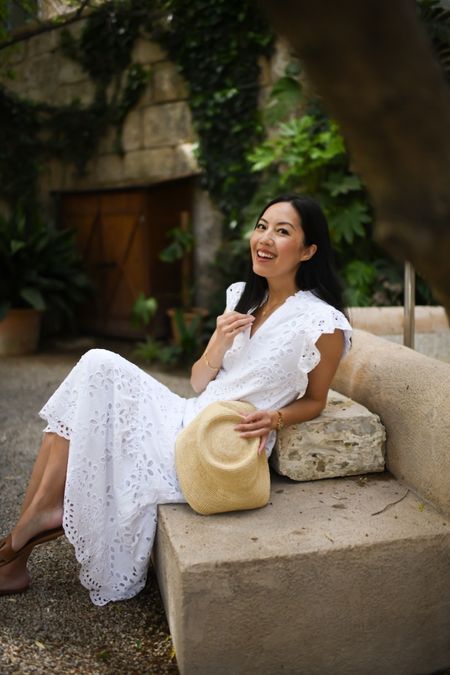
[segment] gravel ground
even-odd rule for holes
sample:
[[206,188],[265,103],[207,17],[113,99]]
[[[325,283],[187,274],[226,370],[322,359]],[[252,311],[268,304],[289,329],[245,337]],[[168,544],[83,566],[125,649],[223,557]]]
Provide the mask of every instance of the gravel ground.
[[[151,569],[146,587],[137,597],[125,602],[113,603],[101,608],[94,606],[78,580],[78,566],[71,546],[63,538],[37,548],[30,559],[30,571],[33,578],[32,587],[26,594],[0,598],[0,674],[21,673],[179,673],[155,575]],[[62,352],[53,351],[31,356],[0,359],[0,534],[7,533],[16,520],[43,427],[37,413],[51,393],[78,359],[80,351]],[[185,376],[151,372],[180,395],[193,395]],[[129,357],[129,345],[111,347]]]

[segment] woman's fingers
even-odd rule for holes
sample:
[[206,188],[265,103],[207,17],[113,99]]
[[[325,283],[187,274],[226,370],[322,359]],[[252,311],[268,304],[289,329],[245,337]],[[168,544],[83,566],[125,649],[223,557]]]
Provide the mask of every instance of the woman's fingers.
[[260,444],[258,448],[258,455],[261,455],[262,453],[265,449],[266,443],[268,438],[268,434],[264,434],[266,435],[261,436],[261,439]]
[[251,315],[247,315],[231,312],[218,317],[217,322],[217,329],[227,335],[231,335],[244,329],[254,321],[254,317]]
[[242,438],[249,438],[260,437],[260,442],[258,448],[258,455],[260,455],[264,450],[269,435],[273,427],[272,421],[273,419],[272,415],[273,411],[256,411],[247,415],[240,415],[242,421],[234,428]]
[[248,415],[241,415],[242,422],[235,426],[235,430],[243,437],[254,437],[266,433],[268,434],[272,428],[272,419],[270,413],[265,411],[257,411],[256,413],[252,413]]

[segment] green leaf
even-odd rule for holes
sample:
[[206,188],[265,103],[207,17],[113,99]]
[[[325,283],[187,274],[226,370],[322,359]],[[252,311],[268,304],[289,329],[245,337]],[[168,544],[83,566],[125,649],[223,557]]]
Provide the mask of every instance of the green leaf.
[[153,297],[146,297],[144,293],[141,292],[134,304],[132,310],[132,320],[134,324],[147,326],[155,315],[158,308],[157,300]]
[[334,240],[338,243],[343,240],[348,244],[352,244],[356,236],[365,236],[364,224],[370,222],[370,217],[368,213],[368,205],[361,201],[355,200],[346,206],[337,209],[330,219],[330,225],[333,235]]
[[18,240],[13,239],[10,244],[10,248],[12,253],[14,254],[23,249],[26,247],[26,242]]
[[324,181],[323,185],[330,193],[332,197],[336,197],[339,195],[345,195],[353,191],[358,191],[362,189],[362,184],[358,176],[354,174],[344,174],[336,172],[332,172],[329,177],[328,180]]
[[36,288],[26,287],[21,290],[20,293],[21,298],[34,308],[34,309],[44,311],[47,307],[43,297],[40,291]]

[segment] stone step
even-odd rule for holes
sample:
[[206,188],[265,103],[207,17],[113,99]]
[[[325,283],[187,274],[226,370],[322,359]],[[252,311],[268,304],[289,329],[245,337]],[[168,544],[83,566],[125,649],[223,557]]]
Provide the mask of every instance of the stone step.
[[450,666],[450,520],[429,506],[388,473],[299,483],[273,475],[270,504],[260,510],[204,517],[196,514],[186,505],[161,505],[159,511],[155,563],[181,675],[276,675],[280,673],[314,675],[410,675],[431,673]]

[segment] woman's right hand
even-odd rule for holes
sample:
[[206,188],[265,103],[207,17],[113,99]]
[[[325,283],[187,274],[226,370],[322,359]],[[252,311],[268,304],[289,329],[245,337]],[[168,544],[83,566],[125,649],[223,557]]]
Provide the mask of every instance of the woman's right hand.
[[253,323],[255,317],[237,312],[231,311],[218,316],[216,322],[216,330],[211,338],[203,355],[196,362],[192,367],[191,376],[191,385],[196,393],[202,392],[211,380],[215,378],[221,367],[225,352],[229,349],[235,337]]
[[231,345],[236,335],[244,331],[254,322],[255,318],[253,315],[244,314],[234,311],[230,311],[218,316],[216,322],[216,344],[219,344],[226,351]]

